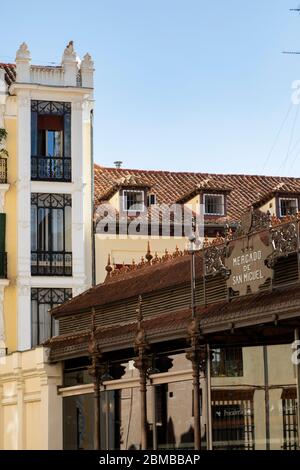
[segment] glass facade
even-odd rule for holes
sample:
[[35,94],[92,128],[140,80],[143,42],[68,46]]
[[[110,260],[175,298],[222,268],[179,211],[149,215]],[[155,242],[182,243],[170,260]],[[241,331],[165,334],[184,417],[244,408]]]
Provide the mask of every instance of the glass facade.
[[[242,347],[242,352],[234,355],[224,353],[221,347],[221,355],[228,357],[240,364],[242,356],[242,370],[239,365],[235,370],[243,371],[232,376],[230,367],[228,375],[217,375],[212,377],[210,394],[211,406],[212,448],[218,450],[293,450],[298,448],[296,381],[294,366],[291,360],[291,344],[262,347]],[[166,355],[162,354],[156,357],[154,370],[150,372],[147,389],[147,448],[168,449],[194,448],[193,386],[192,382],[191,365],[183,353]],[[101,432],[103,449],[140,449],[140,402],[139,375],[133,364],[133,360],[109,367],[118,371],[116,384],[112,381],[106,383],[110,389],[101,391]],[[209,423],[209,417],[207,413],[208,391],[205,375],[201,374],[201,388],[201,428],[202,448],[206,449]],[[64,416],[64,427],[69,425]],[[120,387],[123,378],[125,386]],[[65,428],[66,433],[74,431]],[[128,381],[132,381],[132,386],[128,386]]]

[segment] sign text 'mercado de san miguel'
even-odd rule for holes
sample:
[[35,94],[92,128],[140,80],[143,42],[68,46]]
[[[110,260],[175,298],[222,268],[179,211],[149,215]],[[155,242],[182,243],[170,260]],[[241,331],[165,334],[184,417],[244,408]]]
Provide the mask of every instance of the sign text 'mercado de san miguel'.
[[227,286],[240,293],[240,295],[244,295],[248,293],[250,288],[251,293],[257,292],[259,288],[268,278],[272,277],[272,270],[265,264],[265,260],[272,251],[272,249],[267,240],[267,244],[262,240],[259,234],[257,234],[249,238],[239,239],[232,242],[229,247],[229,254],[226,260],[226,266],[231,272],[229,279],[227,281]]

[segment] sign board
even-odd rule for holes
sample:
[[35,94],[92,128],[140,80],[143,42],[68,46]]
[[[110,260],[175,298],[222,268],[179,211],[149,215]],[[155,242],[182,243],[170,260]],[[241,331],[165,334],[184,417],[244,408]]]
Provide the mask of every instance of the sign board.
[[266,258],[272,253],[273,249],[268,240],[263,240],[259,233],[248,237],[246,237],[230,242],[228,249],[228,254],[225,261],[226,265],[226,268],[230,270],[230,275],[227,281],[227,287],[239,292],[240,295],[245,295],[248,293],[254,293],[258,291],[260,286],[266,282],[266,280],[272,277],[272,270],[265,263]]

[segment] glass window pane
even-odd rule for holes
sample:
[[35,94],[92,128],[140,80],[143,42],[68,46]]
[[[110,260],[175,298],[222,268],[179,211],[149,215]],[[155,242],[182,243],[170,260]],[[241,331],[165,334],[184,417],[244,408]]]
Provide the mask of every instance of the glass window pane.
[[64,251],[64,241],[63,220],[63,210],[61,209],[52,209],[52,247],[53,251]]
[[64,450],[92,450],[94,447],[93,441],[94,435],[94,407],[93,394],[83,394],[85,395],[80,395],[63,398],[63,446]]
[[72,252],[72,209],[70,206],[66,206],[65,209],[65,251],[70,252]]

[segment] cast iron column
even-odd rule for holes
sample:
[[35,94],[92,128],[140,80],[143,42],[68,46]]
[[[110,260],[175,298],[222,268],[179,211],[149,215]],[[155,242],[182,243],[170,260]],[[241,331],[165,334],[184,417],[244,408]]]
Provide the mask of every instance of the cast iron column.
[[189,338],[191,346],[187,351],[186,355],[187,359],[191,361],[192,365],[193,386],[194,402],[194,446],[195,450],[201,450],[201,424],[200,401],[200,373],[201,351],[199,343],[199,338],[200,334],[198,321],[195,317],[191,322],[188,329]]
[[140,388],[141,410],[141,449],[146,451],[147,447],[147,371],[150,366],[150,361],[149,357],[146,353],[149,348],[146,339],[146,334],[142,324],[143,323],[142,306],[142,298],[143,297],[139,296],[137,312],[137,316],[138,324],[136,336],[134,346],[137,356],[135,360],[134,365],[139,371],[140,379]]
[[[298,449],[300,449],[300,364],[296,364],[296,383],[297,403],[297,421],[298,445]],[[299,347],[299,328],[296,328],[294,332],[294,336],[296,349],[297,353],[297,357],[298,359]]]
[[94,413],[95,419],[94,428],[94,450],[101,450],[101,440],[100,405],[100,395],[101,377],[103,373],[103,369],[104,367],[101,361],[102,359],[102,355],[99,348],[97,344],[96,335],[95,314],[95,310],[96,309],[92,308],[92,312],[91,331],[89,343],[88,348],[91,360],[91,364],[88,369],[90,374],[93,378],[94,392]]

